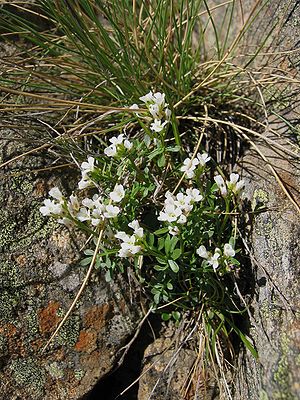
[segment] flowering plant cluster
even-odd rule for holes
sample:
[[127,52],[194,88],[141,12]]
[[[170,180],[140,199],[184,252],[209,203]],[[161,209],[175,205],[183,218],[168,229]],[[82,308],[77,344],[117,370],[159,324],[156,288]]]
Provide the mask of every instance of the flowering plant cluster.
[[[68,227],[76,227],[96,237],[102,229],[104,232],[101,250],[97,256],[97,265],[105,270],[107,280],[112,279],[115,273],[123,272],[125,268],[132,268],[145,289],[146,295],[151,296],[153,307],[164,307],[171,312],[196,308],[203,301],[215,306],[224,296],[228,275],[234,274],[238,267],[236,240],[230,214],[238,208],[238,203],[244,184],[237,173],[232,173],[228,180],[219,174],[214,175],[212,170],[213,160],[206,152],[200,151],[194,157],[188,154],[184,157],[176,146],[166,145],[171,113],[164,94],[151,92],[139,99],[146,105],[153,121],[150,125],[154,140],[149,143],[144,142],[144,122],[139,113],[133,112],[142,134],[129,135],[126,131],[108,139],[108,145],[97,149],[97,153],[81,163],[81,179],[78,184],[78,193],[66,198],[57,187],[51,189],[40,210],[44,216],[50,216]],[[83,264],[88,264],[94,249],[88,249]],[[167,179],[164,172],[167,164],[171,178]],[[138,110],[136,103],[131,109]],[[173,314],[164,313],[165,318]]]

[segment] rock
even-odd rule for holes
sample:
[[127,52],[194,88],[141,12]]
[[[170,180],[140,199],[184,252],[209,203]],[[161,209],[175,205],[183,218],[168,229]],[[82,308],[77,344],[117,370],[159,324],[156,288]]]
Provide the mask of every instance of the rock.
[[[94,273],[75,309],[49,348],[42,355],[42,349],[71,304],[85,275],[86,267],[79,267],[80,254],[79,247],[84,243],[82,235],[59,226],[48,218],[44,218],[38,210],[50,187],[57,185],[69,195],[78,179],[77,173],[63,170],[56,173],[47,172],[35,173],[29,171],[47,167],[53,161],[50,154],[43,152],[27,158],[21,158],[0,170],[0,221],[1,227],[0,248],[0,397],[12,399],[48,400],[79,399],[91,389],[98,380],[112,369],[117,359],[118,352],[135,329],[139,316],[139,309],[130,302],[128,285],[123,280],[110,284],[106,283],[103,276],[98,271]],[[8,140],[2,140],[0,146],[2,163],[22,152],[27,147]],[[1,132],[0,137],[14,136],[7,129]]]
[[[268,209],[255,217],[249,243],[252,256],[252,263],[255,273],[255,292],[251,307],[253,318],[250,333],[258,352],[259,357],[257,362],[247,352],[240,359],[236,383],[235,399],[242,400],[246,398],[250,400],[263,399],[287,399],[292,400],[300,397],[300,386],[299,382],[300,370],[299,356],[300,352],[299,296],[300,278],[300,217],[295,207],[284,194],[266,164],[259,157],[252,154],[245,157],[243,163],[248,190],[248,198],[252,199],[252,206],[264,206]],[[299,194],[297,190],[300,180],[300,162],[280,159],[277,154],[264,145],[260,144],[259,148],[276,168],[291,194],[299,201]]]

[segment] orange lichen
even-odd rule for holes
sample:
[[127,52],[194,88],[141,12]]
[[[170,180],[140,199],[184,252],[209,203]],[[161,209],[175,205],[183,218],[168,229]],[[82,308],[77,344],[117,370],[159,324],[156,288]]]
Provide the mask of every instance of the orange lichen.
[[22,267],[26,265],[27,261],[27,259],[25,255],[23,254],[20,255],[16,257],[15,256],[15,261],[16,261],[18,265]]
[[50,302],[47,307],[39,311],[38,315],[39,319],[39,325],[41,333],[45,333],[53,331],[55,328],[60,319],[57,315],[57,311],[61,305],[57,302]]
[[4,335],[9,338],[13,337],[17,333],[17,329],[14,324],[8,323],[0,327],[0,333]]
[[100,306],[96,305],[91,307],[87,312],[84,317],[84,324],[87,328],[91,327],[98,331],[104,326],[107,319],[108,315],[112,310],[112,306],[108,303],[107,303]]
[[88,331],[82,331],[80,332],[78,340],[74,348],[78,351],[90,352],[94,350],[96,347],[97,335],[95,331],[90,330]]

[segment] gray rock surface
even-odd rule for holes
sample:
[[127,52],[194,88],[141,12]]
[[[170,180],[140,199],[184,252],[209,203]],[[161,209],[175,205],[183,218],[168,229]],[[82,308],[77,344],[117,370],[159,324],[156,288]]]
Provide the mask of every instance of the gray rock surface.
[[[132,305],[128,294],[129,290],[124,280],[108,285],[97,270],[93,275],[74,311],[68,319],[55,340],[42,355],[42,349],[71,304],[85,275],[86,268],[79,266],[80,253],[79,248],[83,243],[83,237],[58,225],[40,214],[39,208],[49,189],[56,184],[69,195],[75,186],[77,175],[66,170],[36,173],[30,171],[46,167],[52,162],[51,156],[45,152],[25,157],[10,164],[0,171],[0,288],[0,399],[49,400],[79,399],[91,389],[100,378],[110,371],[120,354],[118,352],[135,329],[139,314],[138,307]],[[0,140],[0,164],[21,153],[27,148],[19,142]],[[2,129],[0,136],[7,137],[14,132]]]

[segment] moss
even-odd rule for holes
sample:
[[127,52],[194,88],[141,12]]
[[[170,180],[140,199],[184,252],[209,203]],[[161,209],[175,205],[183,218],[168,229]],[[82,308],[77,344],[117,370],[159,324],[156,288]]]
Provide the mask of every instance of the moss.
[[26,388],[29,394],[34,396],[39,395],[42,393],[45,382],[45,375],[40,367],[34,360],[29,358],[30,359],[17,359],[12,361],[10,368],[12,371],[13,378],[14,378],[17,385],[23,388]]

